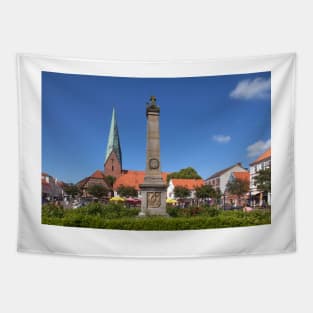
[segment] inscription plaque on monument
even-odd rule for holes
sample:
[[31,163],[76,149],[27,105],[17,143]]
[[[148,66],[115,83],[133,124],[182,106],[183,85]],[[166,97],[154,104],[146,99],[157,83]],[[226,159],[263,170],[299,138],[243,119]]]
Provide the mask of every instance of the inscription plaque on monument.
[[146,167],[144,181],[140,186],[142,198],[140,215],[142,216],[147,214],[152,215],[167,215],[166,210],[166,185],[161,176],[160,155],[160,134],[159,125],[160,107],[157,105],[155,96],[151,96],[150,101],[147,105],[146,109],[147,125],[146,161]]
[[159,161],[156,159],[150,159],[150,160],[149,164],[151,169],[158,169],[159,167]]
[[159,208],[161,204],[161,192],[147,192],[147,196],[148,206],[150,208]]

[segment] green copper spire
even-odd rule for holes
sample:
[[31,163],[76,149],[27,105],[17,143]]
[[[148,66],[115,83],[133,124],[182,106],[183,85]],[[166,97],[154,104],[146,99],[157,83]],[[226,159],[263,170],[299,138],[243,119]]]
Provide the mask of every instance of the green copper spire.
[[113,107],[110,130],[108,140],[106,153],[105,162],[105,164],[112,151],[114,151],[122,167],[122,157],[120,143],[118,130],[116,118],[115,108]]

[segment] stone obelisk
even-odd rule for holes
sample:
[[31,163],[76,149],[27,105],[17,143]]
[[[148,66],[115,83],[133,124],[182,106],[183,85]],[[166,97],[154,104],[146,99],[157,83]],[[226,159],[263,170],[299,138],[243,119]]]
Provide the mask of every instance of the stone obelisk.
[[140,187],[142,198],[141,209],[140,216],[149,215],[162,215],[167,216],[166,209],[166,185],[161,176],[160,155],[160,131],[159,127],[160,107],[157,105],[155,96],[151,96],[150,101],[147,105],[146,109],[147,125],[146,159],[146,168],[144,180]]

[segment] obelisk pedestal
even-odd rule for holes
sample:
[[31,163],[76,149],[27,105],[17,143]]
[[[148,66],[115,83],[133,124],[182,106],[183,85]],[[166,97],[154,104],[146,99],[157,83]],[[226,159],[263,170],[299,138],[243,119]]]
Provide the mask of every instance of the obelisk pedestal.
[[160,135],[159,124],[160,108],[156,103],[156,99],[153,95],[147,105],[146,111],[147,123],[147,132],[146,155],[146,168],[144,180],[140,187],[142,198],[140,216],[149,215],[160,215],[167,216],[166,207],[166,191],[167,187],[161,176],[160,155]]

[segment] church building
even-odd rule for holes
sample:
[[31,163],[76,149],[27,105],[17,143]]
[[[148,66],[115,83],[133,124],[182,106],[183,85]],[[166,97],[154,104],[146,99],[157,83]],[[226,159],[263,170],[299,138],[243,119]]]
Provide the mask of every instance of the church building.
[[76,184],[80,188],[82,192],[82,197],[88,197],[92,196],[88,194],[88,188],[92,185],[101,185],[105,188],[109,190],[113,187],[110,185],[108,177],[111,176],[116,179],[121,176],[122,172],[122,156],[117,123],[115,109],[113,108],[109,134],[108,139],[106,152],[104,160],[104,170],[97,170],[89,176],[84,178]]
[[112,116],[109,135],[108,139],[106,152],[104,164],[104,175],[108,176],[112,176],[116,178],[118,178],[122,173],[122,156],[120,142],[118,129],[117,124],[115,109],[113,108]]
[[[124,186],[133,187],[138,191],[138,195],[140,198],[140,189],[139,185],[143,183],[145,174],[144,170],[139,171],[137,170],[129,170],[123,169],[122,164],[122,154],[117,121],[116,112],[113,107],[111,122],[104,161],[104,167],[103,171],[97,169],[94,173],[78,182],[77,185],[83,192],[83,196],[86,197],[90,196],[87,191],[89,186],[93,184],[102,185],[107,189],[111,189],[108,183],[110,180],[107,178],[110,176],[116,178],[113,186],[114,195],[118,195],[117,191],[120,186]],[[164,181],[166,181],[167,173],[162,173],[162,177]]]

